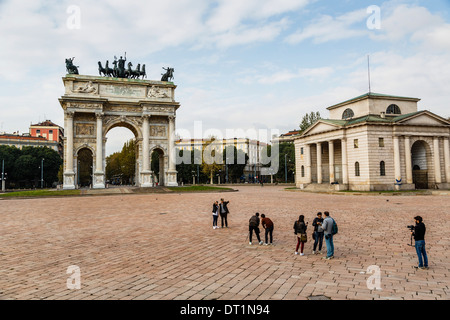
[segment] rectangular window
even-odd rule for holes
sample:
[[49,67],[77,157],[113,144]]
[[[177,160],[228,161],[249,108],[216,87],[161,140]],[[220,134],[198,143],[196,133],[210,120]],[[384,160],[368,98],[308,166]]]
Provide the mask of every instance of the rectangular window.
[[384,142],[384,138],[379,138],[379,147],[384,147],[385,146]]
[[301,151],[301,155],[305,154],[304,153],[304,148],[302,146]]
[[358,148],[359,147],[359,143],[358,139],[354,139],[354,148]]

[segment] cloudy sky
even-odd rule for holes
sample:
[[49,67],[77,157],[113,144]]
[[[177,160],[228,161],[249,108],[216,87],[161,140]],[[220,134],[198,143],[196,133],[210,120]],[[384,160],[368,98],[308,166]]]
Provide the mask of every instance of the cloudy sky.
[[[421,98],[419,109],[426,109],[445,117],[450,117],[450,0],[408,1],[395,0],[383,1],[263,0],[150,0],[68,1],[36,0],[24,1],[0,0],[0,132],[28,132],[29,123],[49,119],[63,126],[63,113],[58,101],[63,92],[62,78],[65,73],[65,58],[74,57],[81,74],[98,75],[97,62],[109,60],[126,52],[128,60],[146,64],[149,79],[160,80],[163,65],[175,68],[176,99],[182,104],[177,115],[177,128],[194,134],[194,121],[202,121],[202,130],[216,128],[225,134],[227,129],[242,130],[277,129],[281,132],[297,129],[305,112],[319,111],[323,117],[328,117],[328,106],[368,92],[367,55],[371,57],[372,92]],[[133,134],[126,129],[117,128],[108,133],[108,154],[117,149]]]

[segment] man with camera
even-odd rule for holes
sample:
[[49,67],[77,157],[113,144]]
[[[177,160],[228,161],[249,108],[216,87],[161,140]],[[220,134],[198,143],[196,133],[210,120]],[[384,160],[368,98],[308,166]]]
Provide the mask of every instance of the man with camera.
[[[422,269],[420,270],[428,269],[428,260],[426,251],[425,246],[425,240],[424,240],[426,229],[421,216],[414,217],[416,225],[414,226],[410,226],[412,236],[414,237],[416,251],[418,256],[419,264],[418,266],[414,266],[415,269]],[[411,228],[414,227],[414,229]]]

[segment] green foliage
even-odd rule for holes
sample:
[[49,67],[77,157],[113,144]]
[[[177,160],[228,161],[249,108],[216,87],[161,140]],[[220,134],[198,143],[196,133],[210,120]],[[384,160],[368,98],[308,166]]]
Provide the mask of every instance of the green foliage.
[[[228,182],[238,182],[241,177],[244,173],[245,167],[250,157],[242,150],[236,148],[236,146],[227,146],[224,150],[224,162],[228,169]],[[228,156],[229,148],[234,149],[229,154],[233,154],[233,158]],[[240,163],[243,159],[245,163]],[[225,175],[226,173],[226,169],[223,173]],[[225,181],[225,177],[224,179],[223,181]]]
[[321,119],[320,113],[318,112],[312,112],[310,113],[308,115],[308,113],[303,117],[301,122],[300,125],[300,132],[302,133],[306,130],[312,125],[316,123],[317,121]]
[[121,151],[114,153],[106,158],[106,179],[114,183],[129,184],[133,184],[135,179],[136,161],[136,144],[134,139],[126,142],[123,147]]
[[41,173],[41,162],[43,158],[43,174],[44,184],[51,187],[53,183],[58,181],[58,171],[63,162],[61,158],[57,152],[47,147],[23,147],[23,149],[19,149],[14,146],[0,146],[0,166],[3,159],[5,162],[5,171],[7,174],[7,188],[25,188],[40,187]]
[[279,155],[277,159],[272,159],[272,146],[268,145],[262,153],[263,157],[263,163],[268,163],[263,166],[266,167],[270,167],[272,163],[269,163],[270,158],[273,161],[278,161],[278,165],[279,169],[274,175],[274,181],[282,183],[286,182],[286,166],[287,168],[287,182],[294,182],[295,180],[294,174],[295,170],[295,145],[292,143],[287,143],[285,142],[278,145],[279,151],[278,149]]

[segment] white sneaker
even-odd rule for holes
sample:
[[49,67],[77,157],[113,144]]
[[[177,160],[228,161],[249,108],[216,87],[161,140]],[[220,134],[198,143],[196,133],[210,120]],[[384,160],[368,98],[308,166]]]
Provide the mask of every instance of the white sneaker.
[[262,245],[263,243],[263,241],[260,241],[259,244]]
[[295,252],[295,255],[298,255],[298,252]]
[[249,245],[252,245],[252,242],[249,242]]
[[300,253],[300,256],[304,256],[304,253]]
[[317,253],[313,250],[312,253],[313,255]]

